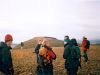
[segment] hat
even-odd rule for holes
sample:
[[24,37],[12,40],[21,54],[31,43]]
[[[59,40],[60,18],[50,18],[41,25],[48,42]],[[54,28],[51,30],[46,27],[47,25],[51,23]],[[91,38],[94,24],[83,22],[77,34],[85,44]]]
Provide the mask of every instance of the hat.
[[5,36],[5,41],[13,41],[13,39],[12,35],[8,34]]
[[83,38],[83,39],[87,39],[84,35]]

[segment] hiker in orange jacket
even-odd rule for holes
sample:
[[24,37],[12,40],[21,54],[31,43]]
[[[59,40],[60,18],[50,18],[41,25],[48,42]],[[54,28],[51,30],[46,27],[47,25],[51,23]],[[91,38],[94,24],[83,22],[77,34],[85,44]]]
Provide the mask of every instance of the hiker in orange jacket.
[[86,37],[83,37],[83,41],[82,42],[81,47],[83,54],[83,56],[85,60],[86,63],[88,60],[87,50],[89,49],[90,45],[90,41],[88,41]]

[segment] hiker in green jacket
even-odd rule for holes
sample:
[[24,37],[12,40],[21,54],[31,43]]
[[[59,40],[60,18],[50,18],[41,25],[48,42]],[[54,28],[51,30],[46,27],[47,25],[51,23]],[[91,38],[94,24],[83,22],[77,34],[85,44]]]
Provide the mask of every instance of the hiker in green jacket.
[[65,47],[63,57],[65,60],[65,69],[67,69],[67,74],[70,75],[77,75],[78,68],[80,64],[80,61],[79,60],[81,55],[80,51],[80,47],[79,49],[76,39],[71,39],[70,44]]
[[13,67],[11,54],[10,50],[13,49],[11,47],[13,39],[11,35],[9,34],[8,33],[5,37],[5,42],[1,42],[0,45],[0,72],[4,73],[2,74],[5,75],[13,75],[14,74],[14,70]]

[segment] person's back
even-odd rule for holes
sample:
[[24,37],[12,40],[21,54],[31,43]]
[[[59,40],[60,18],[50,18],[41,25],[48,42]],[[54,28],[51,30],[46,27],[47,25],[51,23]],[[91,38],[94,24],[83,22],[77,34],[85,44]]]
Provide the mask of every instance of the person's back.
[[86,48],[89,49],[90,47],[90,41],[88,39],[87,42]]
[[78,66],[79,65],[80,51],[79,47],[77,45],[77,47],[73,45],[74,46],[69,45],[67,47],[66,45],[64,52],[65,50],[63,57],[65,57],[63,58],[67,60],[66,61],[70,64],[66,66],[68,67],[66,68],[73,68]]
[[[39,67],[38,65],[37,75],[53,75],[53,66],[52,62],[53,58],[52,58],[53,56],[55,60],[56,58],[55,59],[54,55],[52,55],[53,52],[51,47],[49,46],[48,42],[44,40],[42,43],[42,45],[40,49],[39,50],[39,54],[40,60],[39,58],[40,63]],[[50,52],[49,53],[49,51],[50,51]],[[55,54],[55,56],[56,56],[56,55]]]
[[0,52],[3,54],[0,54],[1,56],[1,62],[2,66],[1,70],[5,73],[8,73],[6,72],[10,73],[8,72],[9,68],[11,68],[12,64],[12,60],[11,53],[10,51],[11,47],[9,47],[3,42],[0,43],[0,49],[1,47]]
[[13,75],[14,72],[13,67],[12,61],[11,52],[10,51],[11,47],[10,47],[12,43],[12,39],[13,40],[11,35],[6,35],[5,40],[5,42],[0,42],[0,58],[1,56],[0,61],[1,61],[1,65],[0,68],[1,66],[0,71],[6,75]]
[[63,57],[65,60],[65,69],[67,69],[67,74],[70,75],[77,75],[78,68],[80,64],[79,60],[80,58],[81,53],[80,52],[80,48],[76,45],[76,41],[77,40],[73,39],[69,42],[71,43],[65,47]]
[[84,37],[81,45],[83,51],[87,51],[87,47],[89,46],[87,46],[89,42],[88,42],[87,38]]
[[88,38],[84,37],[83,38],[82,44],[81,47],[82,51],[82,55],[84,58],[86,63],[88,60],[88,56],[87,51],[89,50],[90,46],[90,41],[86,39]]

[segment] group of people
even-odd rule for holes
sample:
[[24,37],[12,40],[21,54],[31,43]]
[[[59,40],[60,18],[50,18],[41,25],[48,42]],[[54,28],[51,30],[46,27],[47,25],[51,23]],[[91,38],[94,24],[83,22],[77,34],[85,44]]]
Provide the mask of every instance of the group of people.
[[83,40],[81,45],[78,44],[76,40],[77,39],[69,39],[69,36],[65,36],[64,43],[64,52],[63,57],[65,60],[65,68],[67,71],[67,75],[77,75],[78,70],[79,66],[81,69],[81,57],[84,57],[84,60],[87,64],[88,60],[88,57],[87,52],[90,47],[90,41],[86,39],[88,38],[84,37],[83,36]]
[[[88,57],[87,52],[90,46],[90,44],[89,39],[88,41],[86,37],[83,37],[83,40],[81,45],[78,44],[76,39],[70,39],[69,36],[65,36],[64,41],[64,50],[63,57],[65,60],[65,68],[67,71],[67,75],[77,75],[78,70],[79,66],[81,69],[81,57],[84,57],[85,64],[86,63],[88,62]],[[35,49],[36,54],[37,58],[37,75],[53,75],[53,63],[52,65],[53,60],[57,59],[56,58],[56,54],[55,54],[50,46],[48,41],[44,40],[39,40],[37,45]],[[49,55],[51,58],[50,61],[52,62],[47,61],[48,59],[48,57]],[[48,54],[48,53],[49,49],[50,50],[54,53]],[[53,56],[54,57],[52,57],[50,56]],[[48,55],[45,55],[46,54]]]
[[[77,75],[78,70],[79,66],[81,69],[81,57],[84,57],[84,60],[87,64],[88,60],[88,57],[87,52],[90,47],[90,41],[86,39],[88,38],[84,37],[83,36],[83,40],[81,45],[78,44],[76,39],[70,39],[69,36],[65,36],[64,41],[64,50],[63,57],[65,60],[65,68],[67,72],[67,75]],[[36,73],[38,75],[53,75],[53,60],[57,59],[56,58],[56,55],[54,51],[52,49],[48,41],[49,40],[44,39],[40,39],[37,44],[35,50],[37,60],[37,64]],[[8,33],[5,37],[5,42],[0,42],[0,75],[14,75],[14,70],[12,61],[11,52],[10,50],[12,49],[11,46],[13,41],[13,37],[9,34]],[[82,51],[83,53],[83,54],[81,53]]]

